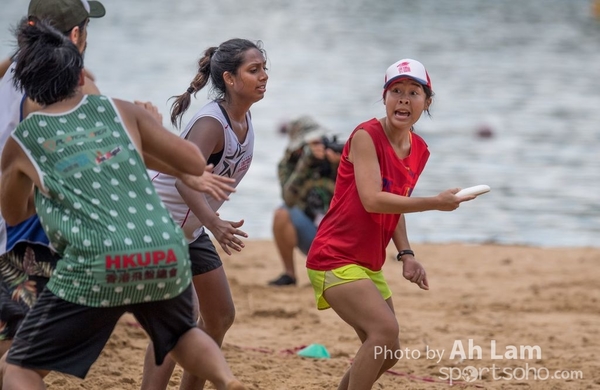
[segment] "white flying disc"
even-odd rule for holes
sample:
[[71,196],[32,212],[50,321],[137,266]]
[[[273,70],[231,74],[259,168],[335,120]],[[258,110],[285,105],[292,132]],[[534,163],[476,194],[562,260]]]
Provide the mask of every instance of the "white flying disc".
[[492,189],[487,185],[477,185],[460,190],[459,192],[454,195],[459,196],[466,196],[473,195],[477,196],[488,192]]

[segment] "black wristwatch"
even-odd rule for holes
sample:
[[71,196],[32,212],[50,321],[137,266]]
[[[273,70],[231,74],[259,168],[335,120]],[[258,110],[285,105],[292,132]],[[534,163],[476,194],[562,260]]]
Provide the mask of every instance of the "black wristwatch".
[[402,256],[406,255],[410,255],[415,256],[414,252],[412,250],[408,249],[404,249],[399,252],[396,257],[398,261],[401,261]]

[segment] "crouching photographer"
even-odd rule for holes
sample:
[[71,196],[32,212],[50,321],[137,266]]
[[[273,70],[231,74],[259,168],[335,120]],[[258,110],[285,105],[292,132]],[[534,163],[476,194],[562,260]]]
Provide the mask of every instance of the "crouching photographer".
[[278,164],[278,173],[284,205],[275,210],[273,222],[273,235],[285,271],[277,278],[268,283],[273,286],[295,285],[297,281],[294,264],[294,249],[297,248],[306,255],[315,236],[318,225],[328,209],[334,192],[335,182],[343,144],[338,142],[335,136],[327,136],[327,130],[310,117],[304,116],[286,124],[285,128],[290,140],[283,157]]

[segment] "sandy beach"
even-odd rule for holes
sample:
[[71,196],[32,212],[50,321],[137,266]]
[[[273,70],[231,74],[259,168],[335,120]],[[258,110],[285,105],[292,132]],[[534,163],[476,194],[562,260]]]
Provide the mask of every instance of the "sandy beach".
[[[374,389],[442,389],[446,388],[483,389],[600,389],[600,248],[540,248],[490,245],[424,244],[413,246],[418,258],[427,268],[431,290],[424,292],[402,278],[401,265],[391,258],[395,252],[389,250],[390,259],[383,269],[394,294],[393,298],[400,327],[401,351],[389,351],[401,357],[397,365],[376,383]],[[319,311],[315,308],[313,292],[304,271],[304,257],[297,254],[298,287],[271,288],[266,286],[267,281],[278,274],[280,267],[274,243],[266,241],[248,241],[243,252],[223,257],[237,309],[236,321],[226,337],[223,349],[234,373],[252,389],[335,389],[360,344],[351,328],[341,321],[332,310]],[[147,337],[130,316],[123,316],[106,348],[84,381],[52,372],[45,380],[49,389],[139,389]],[[314,359],[297,356],[296,351],[310,344],[323,344],[331,355],[331,359]],[[178,389],[181,372],[177,369],[168,389]],[[461,375],[474,372],[475,377]]]

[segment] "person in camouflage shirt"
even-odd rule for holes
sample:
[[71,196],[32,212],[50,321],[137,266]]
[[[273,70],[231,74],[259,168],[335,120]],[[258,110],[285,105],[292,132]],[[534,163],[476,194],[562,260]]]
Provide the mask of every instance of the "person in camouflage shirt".
[[333,138],[327,137],[327,131],[309,116],[303,116],[286,124],[283,130],[289,134],[290,140],[283,157],[278,164],[278,175],[284,204],[275,211],[273,223],[273,234],[285,271],[277,278],[268,283],[273,286],[296,285],[296,277],[293,256],[296,247],[306,255],[309,249],[319,224],[329,207],[333,194],[342,145]]

